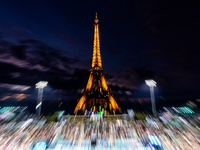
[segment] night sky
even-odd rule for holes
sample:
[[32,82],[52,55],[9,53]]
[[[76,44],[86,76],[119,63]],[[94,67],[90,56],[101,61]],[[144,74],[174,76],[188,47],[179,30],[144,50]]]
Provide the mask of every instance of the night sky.
[[200,59],[200,46],[199,42],[200,28],[200,16],[199,5],[192,1],[155,1],[109,0],[85,1],[79,0],[69,1],[59,0],[55,1],[31,0],[11,1],[1,1],[0,8],[0,105],[26,105],[35,107],[37,96],[37,90],[34,85],[41,80],[45,80],[49,82],[47,87],[44,90],[44,104],[42,109],[46,110],[51,109],[50,104],[54,105],[54,109],[74,109],[77,100],[81,95],[82,88],[86,86],[91,66],[93,47],[93,20],[97,11],[100,24],[99,28],[100,34],[100,48],[103,67],[105,71],[105,76],[107,83],[111,88],[114,96],[117,102],[124,106],[130,104],[129,107],[150,103],[150,98],[149,89],[145,83],[145,79],[154,79],[157,83],[155,90],[157,105],[182,101],[200,98]]

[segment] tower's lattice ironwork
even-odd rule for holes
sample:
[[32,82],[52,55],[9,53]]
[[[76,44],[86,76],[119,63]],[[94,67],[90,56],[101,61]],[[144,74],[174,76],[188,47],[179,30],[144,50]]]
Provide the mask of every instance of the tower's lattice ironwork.
[[92,64],[92,68],[89,70],[90,74],[87,84],[86,88],[83,89],[83,94],[79,101],[78,102],[77,106],[75,108],[74,112],[77,113],[77,111],[83,111],[83,113],[85,109],[89,109],[93,107],[94,106],[107,109],[111,112],[116,111],[114,112],[119,111],[120,113],[120,109],[114,98],[111,93],[111,88],[109,88],[106,82],[104,75],[104,70],[102,67],[100,51],[99,32],[99,21],[97,18],[97,12],[94,21],[94,36],[93,51]]

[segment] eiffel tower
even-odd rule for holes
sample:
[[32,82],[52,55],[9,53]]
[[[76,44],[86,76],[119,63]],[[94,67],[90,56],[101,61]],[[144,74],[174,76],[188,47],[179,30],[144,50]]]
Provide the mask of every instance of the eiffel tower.
[[[111,88],[109,88],[106,82],[104,75],[104,70],[102,67],[100,51],[99,32],[99,21],[97,18],[97,12],[94,21],[94,37],[93,50],[92,67],[89,71],[90,73],[86,88],[83,89],[83,94],[75,108],[74,113],[78,113],[76,112],[80,111],[84,112],[86,108],[88,110],[92,108],[90,107],[98,107],[99,105],[99,109],[103,108],[111,113],[116,113],[114,112],[119,111],[120,113],[120,109],[114,98],[111,93]],[[107,107],[108,105],[108,109]]]

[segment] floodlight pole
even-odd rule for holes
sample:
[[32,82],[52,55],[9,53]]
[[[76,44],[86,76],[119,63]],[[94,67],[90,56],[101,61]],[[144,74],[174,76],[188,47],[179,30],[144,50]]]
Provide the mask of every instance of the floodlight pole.
[[154,117],[156,115],[156,111],[155,100],[154,91],[154,87],[150,87],[151,103],[152,103],[152,110]]
[[43,88],[38,88],[38,96],[36,110],[36,116],[39,117],[41,113],[42,100],[43,94]]
[[150,89],[150,93],[152,106],[152,112],[155,117],[156,115],[156,109],[155,100],[154,91],[154,87],[156,87],[156,82],[153,80],[145,80],[146,84],[148,85]]
[[39,117],[40,117],[41,113],[42,102],[43,92],[43,88],[47,86],[48,82],[44,81],[41,81],[36,84],[36,88],[38,88],[38,95],[36,109],[36,116]]

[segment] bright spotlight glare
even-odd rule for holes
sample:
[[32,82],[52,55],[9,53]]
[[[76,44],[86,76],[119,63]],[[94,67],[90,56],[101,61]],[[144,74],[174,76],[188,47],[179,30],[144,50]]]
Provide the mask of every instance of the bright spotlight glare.
[[150,87],[155,87],[156,86],[156,82],[154,80],[150,79],[151,80],[145,80],[146,84]]
[[36,84],[36,88],[37,88],[41,89],[47,86],[48,82],[46,81],[41,81],[37,83]]

